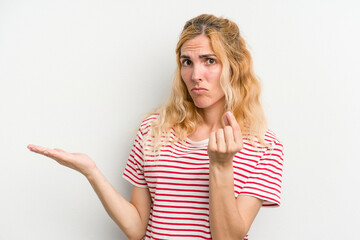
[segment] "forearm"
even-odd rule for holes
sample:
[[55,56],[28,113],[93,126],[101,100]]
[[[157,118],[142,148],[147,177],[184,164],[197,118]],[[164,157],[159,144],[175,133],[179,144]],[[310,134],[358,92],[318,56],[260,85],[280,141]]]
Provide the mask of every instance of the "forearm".
[[240,215],[236,205],[236,200],[234,196],[234,185],[233,170],[232,163],[225,167],[226,166],[219,166],[210,164],[209,175],[209,183],[210,191],[209,189],[210,221],[210,227],[213,240],[232,239],[243,239],[246,234],[243,220]]
[[138,239],[142,238],[145,234],[146,228],[141,220],[140,214],[139,213],[133,204],[132,204],[120,195],[115,189],[108,181],[99,169],[95,168],[90,174],[86,176],[88,180],[98,196],[108,214],[128,237],[130,239]]

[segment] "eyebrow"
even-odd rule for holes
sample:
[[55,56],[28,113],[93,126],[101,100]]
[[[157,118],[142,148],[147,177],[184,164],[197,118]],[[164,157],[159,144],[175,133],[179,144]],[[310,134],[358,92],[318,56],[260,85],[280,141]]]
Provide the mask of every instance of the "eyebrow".
[[[216,54],[205,54],[203,55],[199,55],[199,58],[205,58],[212,57],[216,57]],[[181,55],[180,58],[190,59],[190,57],[186,55]]]

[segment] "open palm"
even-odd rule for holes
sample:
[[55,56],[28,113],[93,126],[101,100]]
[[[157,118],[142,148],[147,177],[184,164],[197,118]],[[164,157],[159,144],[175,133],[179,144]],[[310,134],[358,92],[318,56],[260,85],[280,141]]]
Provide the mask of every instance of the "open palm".
[[96,168],[96,164],[95,163],[90,157],[85,154],[81,153],[70,153],[65,151],[61,149],[56,148],[52,149],[44,147],[31,144],[27,146],[28,149],[36,153],[41,154],[45,156],[53,159],[59,163],[60,164],[78,171],[86,176],[87,175],[94,169]]

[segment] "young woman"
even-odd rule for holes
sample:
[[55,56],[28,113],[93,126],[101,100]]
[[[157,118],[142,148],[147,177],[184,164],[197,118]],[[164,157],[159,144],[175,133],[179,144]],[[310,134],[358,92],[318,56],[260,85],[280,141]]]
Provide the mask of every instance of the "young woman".
[[134,185],[130,202],[125,199],[115,190],[88,156],[80,153],[69,153],[59,149],[51,149],[34,145],[27,146],[32,151],[54,159],[61,164],[74,169],[85,175],[96,192],[109,215],[130,239],[247,239],[247,233],[261,206],[278,206],[280,202],[280,194],[282,178],[283,154],[283,146],[273,133],[267,129],[266,122],[259,100],[260,86],[253,72],[251,56],[236,24],[226,19],[204,14],[190,20],[185,25],[176,49],[178,66],[170,97],[167,103],[144,119],[140,127],[124,172],[122,176]]

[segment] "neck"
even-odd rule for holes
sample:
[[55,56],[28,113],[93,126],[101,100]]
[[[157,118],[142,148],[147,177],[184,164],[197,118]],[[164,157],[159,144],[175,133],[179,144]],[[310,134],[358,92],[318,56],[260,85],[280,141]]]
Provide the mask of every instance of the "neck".
[[200,113],[203,119],[203,122],[197,126],[194,132],[188,136],[190,140],[196,141],[200,141],[209,138],[211,132],[214,132],[223,127],[222,121],[222,117],[224,110],[224,101],[220,101],[216,104],[208,108],[199,109],[199,113]]
[[211,131],[215,131],[220,128],[222,127],[222,118],[224,111],[224,103],[223,101],[219,101],[218,104],[215,105],[205,109],[201,109],[200,113],[202,116],[204,121],[203,123],[204,127],[208,128]]

